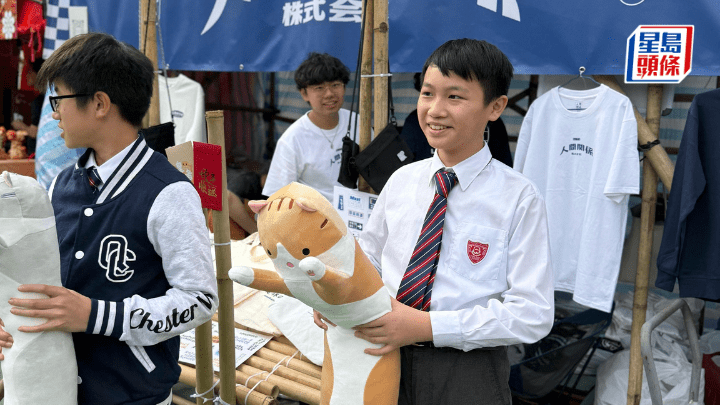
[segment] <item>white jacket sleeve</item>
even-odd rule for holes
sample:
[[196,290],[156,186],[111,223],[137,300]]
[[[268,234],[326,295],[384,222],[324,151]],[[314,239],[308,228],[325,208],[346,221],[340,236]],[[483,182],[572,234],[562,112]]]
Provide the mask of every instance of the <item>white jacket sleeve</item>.
[[109,336],[114,336],[132,346],[146,346],[153,345],[173,337],[207,322],[216,311],[219,303],[211,253],[211,246],[201,207],[199,195],[189,182],[177,182],[166,187],[157,197],[150,210],[147,229],[149,239],[157,253],[161,256],[165,275],[171,287],[163,296],[149,299],[136,295],[119,302],[92,300],[93,309],[87,332],[96,333],[109,330],[101,325],[116,324]]

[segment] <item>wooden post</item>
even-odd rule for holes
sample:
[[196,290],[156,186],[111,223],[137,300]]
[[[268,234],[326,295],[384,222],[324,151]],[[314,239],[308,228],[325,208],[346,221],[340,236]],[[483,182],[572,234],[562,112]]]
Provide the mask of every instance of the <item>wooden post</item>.
[[[368,77],[361,77],[359,89],[359,114],[358,143],[361,151],[368,146],[371,141],[372,115],[372,78]],[[366,8],[363,12],[365,21],[365,25],[363,34],[363,44],[360,76],[372,74],[373,31],[374,11],[373,0],[368,0],[365,2]],[[364,179],[360,176],[358,187],[359,190],[367,192],[371,191],[370,187]]]
[[[140,29],[139,48],[151,61],[153,65],[153,69],[158,69],[158,60],[156,26],[156,19],[157,13],[155,0],[140,0]],[[154,73],[153,88],[153,92],[150,107],[143,120],[143,128],[154,126],[160,124],[159,103],[158,76]]]
[[[641,329],[646,320],[649,274],[651,263],[658,182],[658,175],[647,158],[643,163],[643,181],[640,238],[638,252],[638,264],[635,282],[633,305],[630,352],[629,375],[627,399],[627,405],[638,405],[641,399],[643,371],[643,365],[641,351]],[[658,135],[660,123],[662,94],[663,88],[661,84],[650,84],[648,88],[647,107],[647,126],[653,134]]]
[[[671,190],[674,167],[665,150],[659,145],[645,152],[644,155],[651,164],[668,191]],[[657,133],[652,131],[647,124],[636,108],[634,108],[634,113],[637,121],[638,129],[638,140],[639,144],[643,145],[657,140]],[[622,94],[625,94],[613,76],[599,75],[595,75],[594,78],[599,82]]]
[[[373,36],[374,56],[374,75],[387,74],[389,70],[388,61],[388,4],[387,0],[377,0],[374,5],[374,32]],[[386,125],[388,121],[388,77],[375,76],[374,81],[374,125],[376,133],[382,130]]]
[[228,272],[231,267],[230,233],[226,168],[224,124],[224,111],[208,111],[206,115],[209,143],[221,146],[222,172],[221,186],[222,190],[222,211],[212,211],[213,218],[217,280],[218,286],[219,306],[218,311],[220,363],[220,397],[224,402],[235,404],[235,347],[233,293],[232,282],[228,276]]
[[212,360],[212,321],[209,321],[195,328],[195,336],[196,376],[196,393],[205,395],[196,398],[196,405],[204,405],[206,399],[212,401],[214,397],[214,393],[211,388],[214,382],[214,374]]

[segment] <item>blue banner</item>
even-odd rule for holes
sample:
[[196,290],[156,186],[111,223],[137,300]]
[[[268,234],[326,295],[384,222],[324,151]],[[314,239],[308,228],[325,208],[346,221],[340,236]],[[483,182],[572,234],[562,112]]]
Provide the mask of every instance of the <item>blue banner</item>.
[[[392,72],[418,72],[429,54],[446,40],[464,37],[483,39],[496,45],[508,55],[518,74],[577,74],[580,66],[586,66],[586,74],[624,74],[627,40],[639,25],[694,25],[694,46],[691,75],[720,75],[720,3],[716,0],[559,0],[547,1],[525,0],[389,0],[389,57]],[[355,67],[360,37],[361,0],[174,0],[160,2],[161,46],[170,69],[180,70],[235,71],[293,71],[310,51],[327,52],[340,58],[352,71]],[[87,4],[91,29],[108,32],[134,45],[138,44],[138,15],[137,0],[70,0],[73,5]]]
[[160,19],[166,60],[171,69],[189,70],[242,71],[293,71],[313,51],[329,53],[341,59],[351,70],[355,69],[360,38],[360,27],[362,0],[315,0],[293,1],[269,0],[234,0],[190,1],[163,1]]
[[426,57],[438,46],[449,39],[466,37],[486,40],[496,45],[507,54],[514,66],[517,74],[577,74],[580,66],[586,66],[586,74],[624,74],[627,39],[641,25],[695,25],[692,75],[718,75],[720,70],[720,3],[716,0],[679,1],[675,0],[560,0],[547,1],[525,0],[457,0],[448,7],[448,2],[423,0],[389,0],[390,28],[390,60],[393,71],[420,71]]

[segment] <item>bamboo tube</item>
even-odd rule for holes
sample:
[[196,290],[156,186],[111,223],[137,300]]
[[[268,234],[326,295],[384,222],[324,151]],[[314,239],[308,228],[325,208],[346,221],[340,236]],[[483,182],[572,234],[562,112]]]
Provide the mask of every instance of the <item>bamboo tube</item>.
[[248,388],[254,388],[255,391],[277,398],[279,391],[279,387],[276,385],[263,380],[260,376],[253,376],[242,371],[236,370],[236,383],[244,386]]
[[276,363],[280,362],[289,368],[319,379],[321,378],[321,367],[294,358],[290,358],[291,356],[271,350],[265,347],[259,349],[256,353],[257,356]]
[[[267,348],[275,351],[281,353],[288,355],[293,355],[299,350],[291,344],[281,342],[272,338],[265,346]],[[298,356],[302,356],[301,352]]]
[[[644,155],[653,167],[660,179],[669,192],[671,188],[674,169],[674,165],[663,148],[659,145],[645,152]],[[638,129],[638,143],[642,145],[658,140],[657,131],[653,132],[647,124],[636,108],[634,108],[634,113],[637,121]],[[599,82],[622,94],[625,94],[613,76],[595,75],[594,78]]]
[[309,404],[318,405],[320,402],[320,390],[280,376],[273,374],[268,375],[270,372],[245,364],[240,364],[242,365],[237,369],[252,375],[259,374],[263,378],[267,377],[267,381],[278,386],[281,393],[292,398]]
[[[245,398],[247,395],[247,405],[277,405],[276,399],[254,391],[250,393],[248,388],[241,385],[236,386],[234,380],[230,387],[234,388],[234,392],[239,400],[233,399],[233,401],[228,403],[245,403]],[[181,371],[179,381],[184,384],[192,386],[196,377],[195,375],[196,371],[194,368],[181,364],[180,363]],[[222,390],[222,386],[213,388],[215,392]],[[213,374],[213,385],[218,380]]]
[[[389,70],[388,61],[388,2],[384,0],[374,1],[374,17],[373,21],[374,33],[373,37],[374,57],[374,75],[387,74]],[[388,120],[388,77],[375,76],[374,81],[374,124],[377,132],[384,128]]]
[[[638,266],[635,281],[631,335],[627,405],[636,405],[640,403],[642,388],[643,369],[640,338],[642,326],[645,322],[646,318],[650,264],[652,252],[654,226],[657,195],[658,176],[650,163],[646,159],[643,163],[643,181],[640,238],[638,252]],[[648,89],[647,120],[648,128],[655,134],[659,132],[662,94],[662,85],[656,84],[649,84]]]
[[176,405],[193,405],[196,403],[187,400],[175,394],[173,394],[172,399],[172,403]]
[[295,347],[291,341],[285,336],[283,335],[279,335],[281,336],[274,336],[271,341],[274,341],[285,344],[289,346],[294,348]]
[[235,348],[234,305],[232,282],[228,276],[228,272],[231,267],[231,259],[230,234],[225,149],[224,118],[224,111],[208,111],[206,115],[209,143],[221,146],[221,156],[222,178],[220,183],[222,192],[222,211],[212,211],[213,217],[216,265],[219,302],[218,315],[220,363],[221,399],[228,403],[235,403],[235,392],[232,388],[235,384]]
[[276,352],[291,356],[295,355],[295,359],[301,360],[307,363],[315,365],[317,367],[319,367],[304,355],[298,351],[299,350],[290,344],[284,343],[273,339],[268,342],[264,347]]
[[283,365],[278,365],[278,363],[264,359],[254,355],[249,358],[244,364],[266,371],[271,371],[276,368],[274,374],[282,377],[302,384],[315,389],[320,389],[321,383],[320,379],[307,375],[295,370],[290,369]]
[[[155,0],[140,0],[140,36],[139,41],[140,49],[151,61],[154,69],[158,69],[158,61],[156,25],[156,17],[157,13]],[[154,73],[153,86],[153,90],[150,107],[143,120],[143,128],[157,125],[160,123],[159,110],[159,92],[158,77]]]
[[[195,334],[196,374],[196,382],[192,384],[188,384],[196,387],[198,393],[204,393],[210,390],[213,383],[212,345],[212,323],[209,321],[196,328]],[[196,405],[201,405],[205,402],[204,399],[213,399],[212,393],[208,393],[200,397],[196,398]]]
[[[372,113],[372,78],[368,77],[360,77],[359,105],[359,126],[358,130],[359,134],[358,139],[359,149],[362,150],[366,148],[371,141]],[[361,35],[363,35],[363,45],[361,61],[361,76],[371,75],[372,74],[373,26],[374,7],[373,6],[374,0],[368,0],[364,3],[366,8],[363,12],[365,21],[365,28]],[[371,190],[364,178],[360,177],[358,187],[359,190],[367,192]]]

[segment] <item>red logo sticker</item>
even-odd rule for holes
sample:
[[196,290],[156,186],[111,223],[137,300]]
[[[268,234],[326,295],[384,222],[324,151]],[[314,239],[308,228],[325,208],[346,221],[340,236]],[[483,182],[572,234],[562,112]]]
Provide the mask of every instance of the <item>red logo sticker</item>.
[[478,242],[468,241],[467,246],[467,251],[468,257],[472,264],[477,264],[484,259],[487,253],[489,246],[488,244]]

